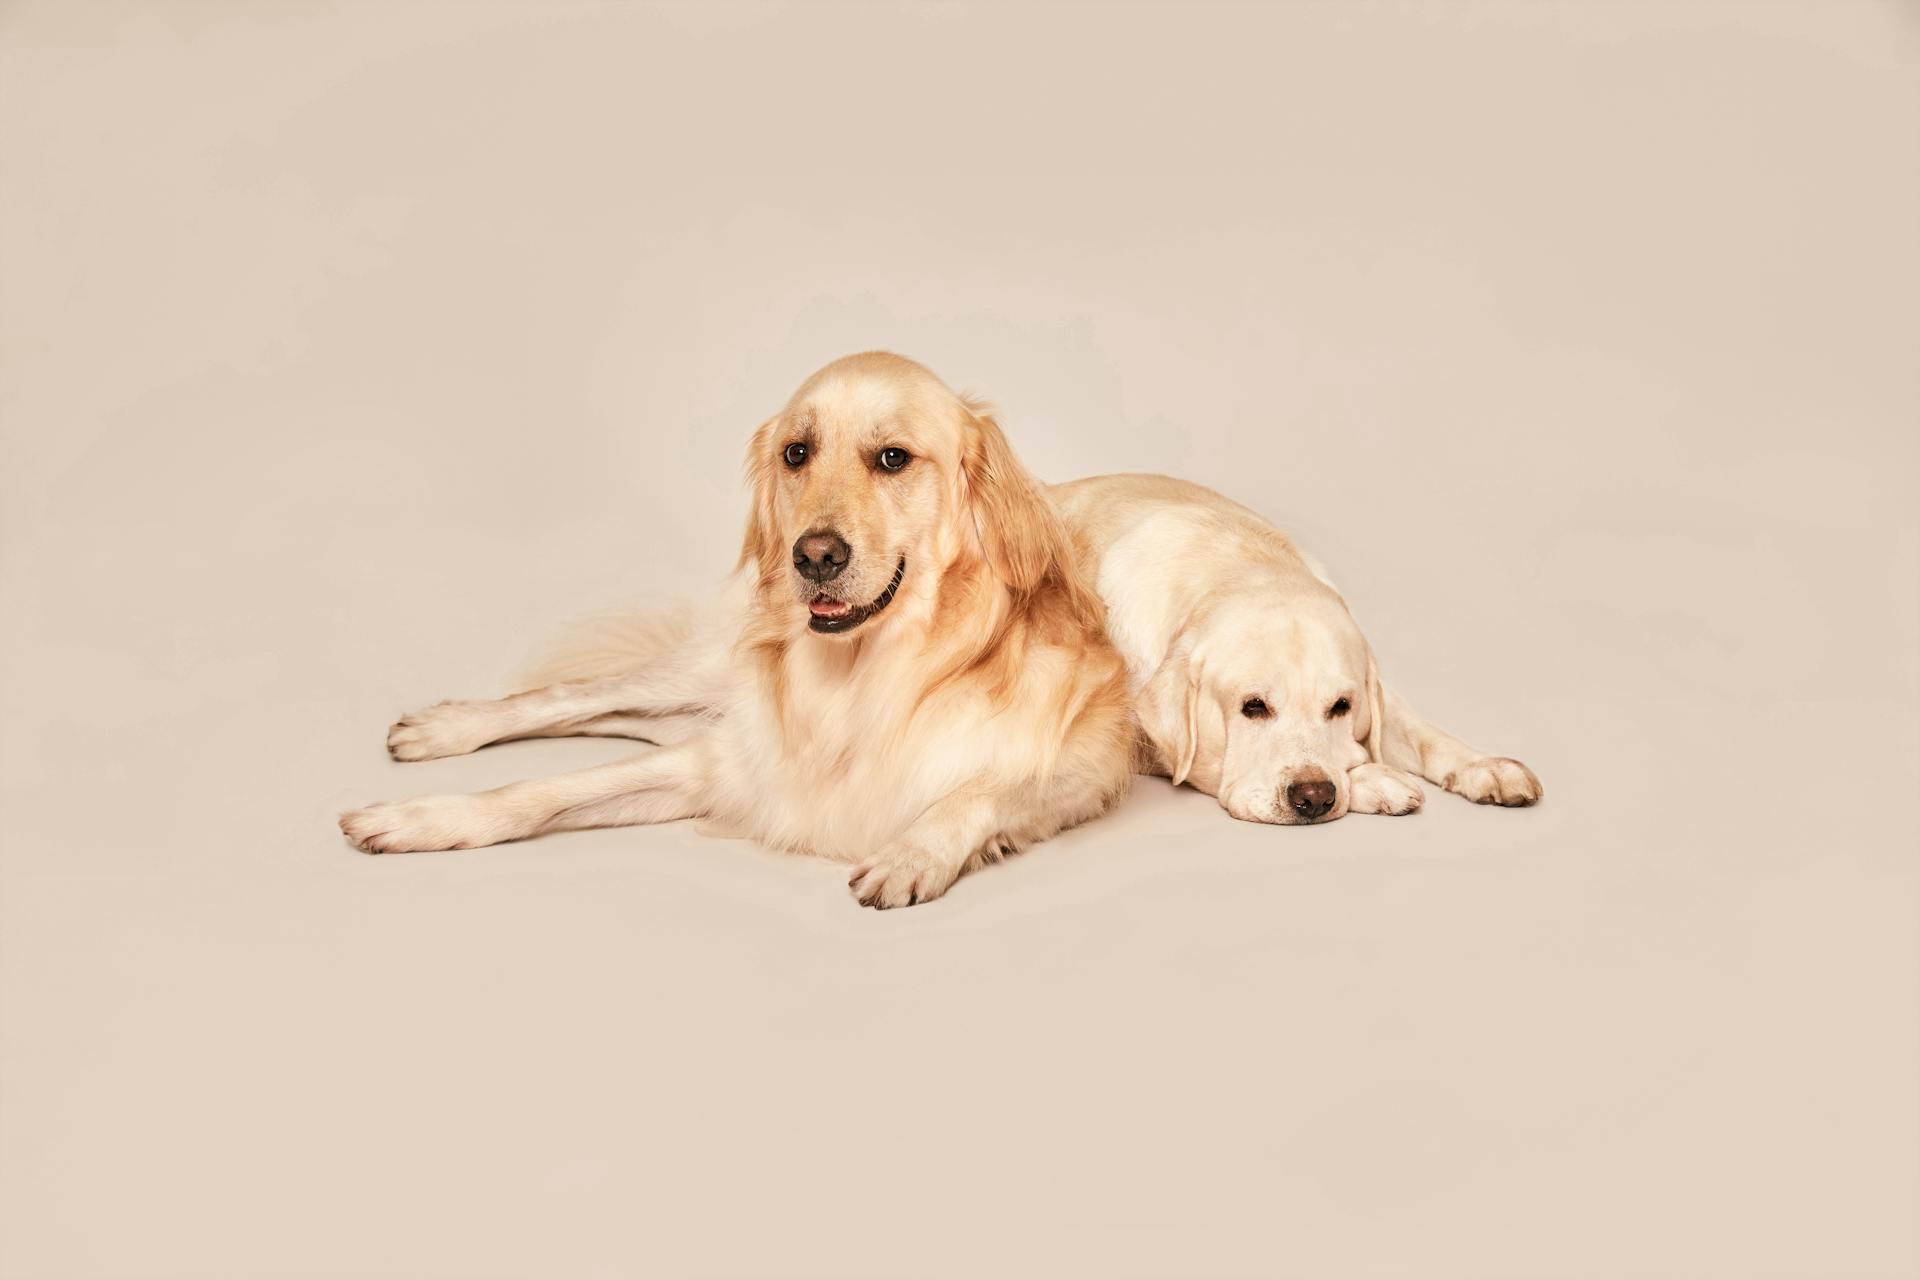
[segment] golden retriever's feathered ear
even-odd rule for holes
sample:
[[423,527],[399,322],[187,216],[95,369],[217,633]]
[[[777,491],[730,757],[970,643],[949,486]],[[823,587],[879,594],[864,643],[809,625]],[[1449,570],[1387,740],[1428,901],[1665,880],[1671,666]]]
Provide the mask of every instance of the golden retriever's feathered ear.
[[740,566],[755,565],[763,583],[777,579],[787,565],[778,530],[774,499],[776,477],[776,434],[781,418],[777,415],[759,426],[751,439],[745,461],[745,471],[751,494],[751,504],[739,561]]
[[1035,591],[1058,566],[1067,564],[1071,555],[1063,525],[1033,479],[1015,457],[993,415],[984,404],[970,398],[962,398],[971,424],[961,460],[974,522],[982,548],[996,576],[1013,591],[1020,593]]
[[1141,727],[1176,787],[1185,781],[1192,770],[1198,744],[1199,665],[1185,639],[1179,640],[1141,690],[1137,703],[1137,714]]
[[1366,687],[1366,694],[1369,716],[1369,727],[1364,743],[1370,763],[1384,763],[1385,726],[1384,721],[1385,708],[1383,691],[1373,651],[1368,645]]

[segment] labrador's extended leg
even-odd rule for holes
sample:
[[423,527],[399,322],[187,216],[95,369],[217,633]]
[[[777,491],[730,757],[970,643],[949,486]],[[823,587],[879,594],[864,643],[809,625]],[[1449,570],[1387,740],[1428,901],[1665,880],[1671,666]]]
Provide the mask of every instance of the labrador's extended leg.
[[1531,770],[1515,759],[1485,755],[1416,715],[1391,689],[1383,686],[1385,732],[1382,751],[1386,764],[1412,772],[1474,802],[1514,807],[1533,805],[1543,795],[1543,787]]
[[340,828],[355,845],[372,854],[480,847],[560,830],[663,822],[700,815],[704,752],[700,742],[664,748],[618,762],[543,779],[519,782],[481,793],[440,795],[377,804],[341,815]]
[[[390,754],[399,761],[418,761],[465,754],[491,744],[529,737],[590,735],[638,737],[631,718],[681,715],[700,711],[716,695],[712,678],[684,663],[663,663],[655,670],[560,683],[493,700],[450,701],[407,714],[391,727],[387,741]],[[589,728],[598,722],[619,728]]]

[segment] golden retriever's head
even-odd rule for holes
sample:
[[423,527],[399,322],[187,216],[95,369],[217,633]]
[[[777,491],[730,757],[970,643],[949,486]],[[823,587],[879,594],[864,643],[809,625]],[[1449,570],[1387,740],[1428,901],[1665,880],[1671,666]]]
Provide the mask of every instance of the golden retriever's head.
[[762,425],[752,439],[746,466],[755,497],[742,551],[743,562],[756,565],[763,600],[782,601],[819,636],[843,636],[879,624],[896,595],[918,575],[932,578],[969,558],[981,559],[1001,582],[1015,592],[1032,591],[1052,571],[1066,544],[1057,520],[984,408],[957,395],[923,366],[902,357],[877,351],[838,359],[807,379],[780,414]]
[[1379,680],[1371,649],[1341,599],[1330,590],[1293,595],[1285,604],[1252,588],[1210,601],[1193,618],[1141,693],[1138,715],[1177,784],[1191,776],[1238,819],[1270,823],[1307,825],[1343,817],[1350,805],[1349,771],[1379,758],[1382,706]]

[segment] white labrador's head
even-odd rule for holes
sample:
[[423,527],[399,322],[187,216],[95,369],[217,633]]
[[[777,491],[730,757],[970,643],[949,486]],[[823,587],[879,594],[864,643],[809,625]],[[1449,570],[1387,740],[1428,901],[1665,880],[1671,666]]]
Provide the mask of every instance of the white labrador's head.
[[1271,823],[1302,824],[1331,821],[1347,813],[1350,769],[1379,758],[1381,697],[1371,649],[1338,596],[1331,591],[1268,593],[1255,589],[1240,595],[1224,593],[1198,608],[1139,697],[1140,720],[1176,784],[1184,780],[1214,795],[1236,819]]

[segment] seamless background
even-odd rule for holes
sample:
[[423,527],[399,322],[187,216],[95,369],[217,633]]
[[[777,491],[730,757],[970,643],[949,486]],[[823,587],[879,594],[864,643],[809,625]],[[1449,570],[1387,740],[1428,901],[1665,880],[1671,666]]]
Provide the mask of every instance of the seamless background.
[[[1909,4],[1784,3],[1125,6],[180,3],[0,7],[0,1273],[9,1278],[766,1276],[1891,1277],[1920,1273],[1920,892],[1914,821],[1920,711],[1920,22]],[[1432,789],[1423,814],[1294,831],[1235,824],[1208,798],[1143,779],[1121,810],[911,912],[856,910],[836,868],[670,827],[583,833],[449,856],[363,858],[337,837],[334,812],[366,800],[494,784],[622,755],[620,743],[524,743],[431,765],[389,764],[383,727],[415,704],[489,692],[565,617],[709,590],[737,547],[745,436],[820,362],[882,345],[992,397],[1036,474],[1168,470],[1217,487],[1291,527],[1342,582],[1392,681],[1439,723],[1539,770],[1549,798],[1532,812],[1480,810]]]

